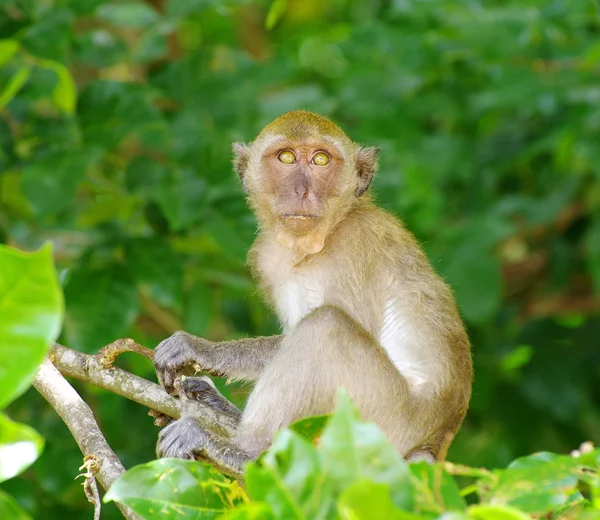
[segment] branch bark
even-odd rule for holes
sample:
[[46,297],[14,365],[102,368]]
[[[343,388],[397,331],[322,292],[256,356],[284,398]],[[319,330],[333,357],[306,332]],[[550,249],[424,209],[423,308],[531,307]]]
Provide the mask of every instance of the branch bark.
[[179,400],[166,393],[159,385],[116,367],[107,368],[105,360],[101,355],[89,355],[76,351],[55,343],[50,352],[50,360],[62,374],[107,390],[127,398],[158,412],[177,419],[184,415],[193,415],[198,418],[210,429],[216,433],[228,437],[232,437],[236,429],[236,423],[231,417],[224,415],[207,405],[198,401],[190,400]]
[[[40,366],[32,384],[38,391],[52,406],[68,427],[84,456],[94,456],[101,462],[96,475],[98,480],[106,491],[115,480],[125,472],[123,465],[109,446],[98,425],[90,408],[50,361],[46,359]],[[127,520],[139,520],[138,516],[130,509],[120,504],[117,505]]]

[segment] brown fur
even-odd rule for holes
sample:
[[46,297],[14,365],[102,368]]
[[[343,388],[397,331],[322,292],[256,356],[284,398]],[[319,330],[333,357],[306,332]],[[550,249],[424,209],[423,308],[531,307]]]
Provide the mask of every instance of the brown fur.
[[[263,294],[280,318],[284,334],[271,338],[213,344],[189,335],[177,340],[164,340],[157,368],[164,374],[177,367],[160,359],[185,359],[229,376],[257,380],[241,419],[235,445],[252,458],[268,446],[277,430],[304,416],[332,412],[338,386],[346,387],[366,419],[375,420],[404,457],[436,458],[444,442],[456,432],[465,416],[471,392],[472,370],[469,342],[450,290],[434,272],[420,246],[399,220],[375,205],[366,192],[377,166],[377,149],[354,145],[338,127],[319,115],[297,110],[282,116],[266,127],[252,145],[235,145],[235,164],[246,188],[250,204],[259,218],[259,235],[249,255],[249,264]],[[309,158],[319,150],[325,150],[332,159],[327,169],[312,166]],[[293,165],[283,164],[276,158],[281,150],[291,150],[298,159]],[[288,214],[316,216],[308,222],[301,218],[288,225]]]

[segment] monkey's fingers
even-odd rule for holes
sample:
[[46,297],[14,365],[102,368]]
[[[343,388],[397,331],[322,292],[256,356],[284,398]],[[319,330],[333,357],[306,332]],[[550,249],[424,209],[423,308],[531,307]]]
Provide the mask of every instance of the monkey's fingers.
[[160,384],[165,390],[168,393],[172,395],[176,393],[175,379],[176,379],[178,375],[176,371],[170,370],[161,370],[157,369],[156,371],[158,380]]

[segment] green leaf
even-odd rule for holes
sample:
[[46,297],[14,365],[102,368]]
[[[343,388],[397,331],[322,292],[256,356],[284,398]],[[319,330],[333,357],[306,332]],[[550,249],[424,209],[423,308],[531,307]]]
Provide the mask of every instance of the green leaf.
[[0,67],[6,63],[16,54],[20,47],[19,42],[11,39],[5,40],[0,40]]
[[[205,181],[197,176],[190,170],[170,170],[168,176],[162,178],[160,184],[154,192],[153,197],[163,212],[171,228],[175,231],[184,229],[194,222],[199,220],[205,211],[207,186]],[[229,232],[226,237],[230,236]]]
[[104,502],[115,501],[130,507],[146,520],[162,519],[170,517],[185,519],[203,520],[214,519],[237,504],[243,503],[243,492],[236,482],[231,482],[217,471],[206,465],[193,461],[177,459],[160,459],[130,469],[111,486],[104,498]]
[[190,333],[205,337],[208,331],[210,326],[214,321],[217,311],[213,288],[209,285],[202,282],[198,282],[191,286],[187,292],[184,302],[184,330]]
[[103,346],[126,334],[138,313],[138,298],[135,284],[128,271],[116,265],[105,269],[82,268],[70,270],[65,287],[65,296],[67,307],[65,322],[65,333],[71,346],[89,353],[95,352]]
[[31,518],[11,496],[0,490],[0,518],[14,520],[32,520]]
[[61,326],[63,314],[63,300],[52,258],[52,247],[48,244],[33,253],[24,253],[9,247],[0,245],[0,320],[0,410],[27,389],[50,344],[58,336]]
[[498,310],[501,299],[501,270],[499,261],[486,248],[482,248],[479,243],[469,242],[459,246],[453,253],[444,272],[450,284],[456,295],[460,310],[466,321],[474,323],[482,323],[490,319]]
[[256,462],[247,466],[246,483],[250,497],[254,500],[262,501],[270,505],[276,518],[289,518],[306,519],[327,517],[326,513],[334,507],[332,486],[326,475],[322,473],[317,449],[309,442],[287,428],[278,433],[271,448]]
[[251,503],[236,507],[224,513],[223,515],[219,516],[217,520],[276,520],[273,512],[269,505],[261,502],[251,502]]
[[529,345],[519,345],[502,357],[500,365],[504,372],[512,372],[528,364],[533,356],[535,350]]
[[83,150],[66,151],[57,152],[36,160],[24,168],[21,181],[21,187],[36,214],[40,216],[55,215],[74,204],[74,198],[78,185],[84,178],[89,167],[100,158],[96,151],[83,149]]
[[267,14],[265,21],[265,26],[267,30],[272,30],[283,15],[287,8],[288,0],[274,0],[271,5]]
[[426,519],[427,517],[401,510],[392,503],[390,496],[390,487],[386,484],[379,484],[366,480],[362,480],[354,483],[345,490],[340,496],[338,500],[338,510],[341,520],[411,520]]
[[306,439],[314,443],[321,436],[326,425],[331,416],[330,413],[326,415],[312,416],[297,421],[290,426],[291,430],[299,434]]
[[31,74],[31,67],[22,67],[14,73],[0,94],[0,110],[3,110],[18,93],[28,80]]
[[401,509],[410,510],[413,505],[413,486],[408,465],[400,456],[380,429],[373,423],[363,423],[358,418],[358,412],[344,391],[338,393],[338,402],[335,412],[331,417],[321,437],[320,448],[323,471],[330,475],[336,489],[340,491],[356,481],[365,480],[390,485],[391,497],[394,504]]
[[146,197],[151,193],[168,174],[167,168],[162,164],[156,160],[152,160],[146,157],[135,157],[128,165],[125,174],[125,187],[132,193],[139,194]]
[[461,494],[460,489],[454,478],[445,472],[441,464],[434,465],[424,462],[410,463],[410,470],[413,475],[418,481],[420,485],[415,488],[419,491],[414,495],[421,511],[429,511],[434,514],[438,509],[432,509],[427,506],[432,503],[436,504],[445,511],[462,510],[466,509],[466,503]]
[[33,463],[39,456],[44,446],[44,440],[34,429],[26,425],[12,421],[3,414],[0,414],[0,482],[7,480],[19,474]]
[[531,520],[531,517],[518,509],[510,506],[496,505],[475,505],[468,508],[468,518],[475,520]]
[[99,19],[104,20],[117,26],[123,27],[142,28],[156,23],[159,18],[158,13],[147,4],[140,2],[128,1],[123,1],[117,4],[109,4],[105,3],[99,6],[96,12]]
[[181,260],[173,251],[169,243],[155,238],[136,238],[128,244],[126,254],[127,265],[134,274],[136,281],[145,288],[150,296],[161,305],[179,310],[182,296],[182,283]]
[[498,482],[490,498],[496,504],[506,504],[520,509],[528,513],[545,514],[562,506],[568,502],[570,496],[576,489],[580,462],[576,458],[543,452],[515,460],[506,470],[498,471]]
[[42,60],[39,65],[52,70],[56,73],[58,80],[56,86],[52,92],[52,99],[54,103],[59,109],[67,114],[73,114],[75,108],[77,97],[77,89],[75,83],[71,74],[67,68],[59,62],[48,60]]
[[150,90],[143,85],[97,80],[89,83],[81,90],[77,109],[80,123],[86,144],[108,149],[118,146],[123,138],[133,133],[139,136],[144,141],[152,140],[153,149],[160,149],[168,140],[164,123],[158,111],[150,101]]

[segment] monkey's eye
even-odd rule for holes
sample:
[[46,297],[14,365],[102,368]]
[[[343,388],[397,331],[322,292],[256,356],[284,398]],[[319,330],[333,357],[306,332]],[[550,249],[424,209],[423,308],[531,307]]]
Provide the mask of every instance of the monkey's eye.
[[329,156],[325,153],[323,152],[319,152],[313,157],[312,161],[315,165],[319,166],[323,166],[327,165],[330,161],[330,160]]
[[296,161],[296,157],[295,156],[291,151],[282,151],[278,156],[279,161],[285,164],[292,164]]

